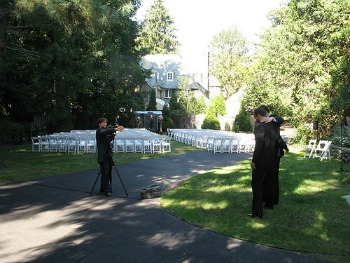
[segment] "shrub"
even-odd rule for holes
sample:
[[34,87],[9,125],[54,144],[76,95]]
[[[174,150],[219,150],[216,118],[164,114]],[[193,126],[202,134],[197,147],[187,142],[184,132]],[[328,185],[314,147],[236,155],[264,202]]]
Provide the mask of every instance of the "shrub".
[[22,144],[23,143],[27,140],[26,135],[25,128],[23,124],[10,121],[4,121],[0,126],[1,131],[2,129],[2,139],[1,137],[2,143]]
[[253,130],[250,119],[250,114],[242,107],[241,107],[239,112],[236,117],[233,126],[233,131],[238,132],[250,132]]
[[216,117],[212,116],[206,116],[201,126],[202,129],[209,129],[216,130],[220,130],[220,123],[218,119]]

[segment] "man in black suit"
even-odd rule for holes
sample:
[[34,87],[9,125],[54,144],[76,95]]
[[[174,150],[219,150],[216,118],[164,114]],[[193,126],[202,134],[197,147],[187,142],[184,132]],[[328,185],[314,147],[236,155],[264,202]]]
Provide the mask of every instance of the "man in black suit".
[[263,217],[262,209],[263,211],[264,182],[269,187],[266,191],[266,201],[270,203],[273,199],[272,195],[272,182],[274,167],[275,165],[276,145],[278,137],[278,133],[275,125],[270,122],[267,122],[266,111],[260,107],[254,110],[254,117],[257,122],[257,124],[254,130],[255,140],[255,148],[251,164],[252,172],[252,180],[251,182],[253,194],[252,207],[252,213],[248,216],[259,218]]
[[101,178],[100,192],[104,193],[108,198],[111,194],[112,170],[113,165],[112,152],[112,148],[111,143],[114,139],[116,132],[123,131],[124,127],[123,126],[111,127],[107,127],[107,119],[103,117],[98,119],[98,128],[96,131],[96,138],[98,153],[98,163],[100,164]]
[[[276,159],[275,163],[274,174],[272,182],[272,186],[273,194],[272,192],[273,199],[271,203],[266,202],[266,198],[264,196],[265,206],[266,208],[273,209],[274,205],[277,205],[279,202],[279,174],[280,160],[283,155],[284,157],[284,150],[289,151],[287,145],[283,139],[280,135],[280,126],[283,124],[284,120],[283,118],[275,114],[270,114],[268,107],[264,105],[259,106],[267,111],[267,122],[271,122],[271,123],[275,124],[275,127],[278,133],[278,142],[276,145]],[[265,185],[265,190],[269,187]]]

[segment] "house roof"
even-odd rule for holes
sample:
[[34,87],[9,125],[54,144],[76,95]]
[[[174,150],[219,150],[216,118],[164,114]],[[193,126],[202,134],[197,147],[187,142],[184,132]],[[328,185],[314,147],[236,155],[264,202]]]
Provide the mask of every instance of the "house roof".
[[[177,89],[179,82],[177,78],[183,74],[182,69],[182,59],[180,55],[174,54],[156,54],[154,55],[147,55],[142,58],[141,64],[143,68],[152,70],[153,73],[157,72],[158,76],[157,80],[154,75],[147,79],[146,81],[150,87],[156,86],[161,87],[165,89]],[[168,82],[167,78],[167,73],[173,73],[173,80]]]

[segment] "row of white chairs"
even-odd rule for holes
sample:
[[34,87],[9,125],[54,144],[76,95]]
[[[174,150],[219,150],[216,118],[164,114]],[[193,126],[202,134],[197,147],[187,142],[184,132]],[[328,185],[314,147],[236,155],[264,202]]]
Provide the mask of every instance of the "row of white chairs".
[[200,129],[168,129],[168,136],[172,138],[173,140],[196,147],[202,148],[215,153],[237,153],[244,152],[246,153],[253,152],[255,147],[255,140],[253,134],[233,133],[234,132],[212,130],[208,129],[198,130]]
[[[95,140],[96,130],[85,130],[81,131],[73,130],[75,131],[57,133],[49,135],[32,137],[32,152],[50,152],[73,153],[95,153],[97,150],[96,138]],[[171,139],[167,136],[162,136],[144,129],[124,129],[124,132],[118,132],[113,141],[113,151],[117,153],[125,152],[156,153],[163,153],[171,151]]]
[[328,160],[330,160],[331,159],[330,148],[332,141],[324,140],[319,140],[318,143],[316,139],[314,139],[309,140],[309,141],[304,154],[304,159],[305,157],[314,158],[319,158],[321,161],[325,159]]

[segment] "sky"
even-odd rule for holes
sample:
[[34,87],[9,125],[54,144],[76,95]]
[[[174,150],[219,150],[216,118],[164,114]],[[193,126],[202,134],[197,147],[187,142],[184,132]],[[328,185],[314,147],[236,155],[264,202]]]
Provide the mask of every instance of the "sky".
[[[174,21],[174,26],[177,30],[175,33],[180,44],[181,55],[188,65],[192,68],[204,63],[203,60],[207,57],[208,47],[214,35],[235,25],[238,29],[248,41],[256,43],[258,39],[257,35],[263,32],[263,29],[269,27],[270,23],[267,17],[269,11],[277,8],[288,0],[164,0],[164,5],[168,10]],[[154,0],[141,0],[142,4],[137,14],[137,19],[143,19],[146,12],[154,2]]]

